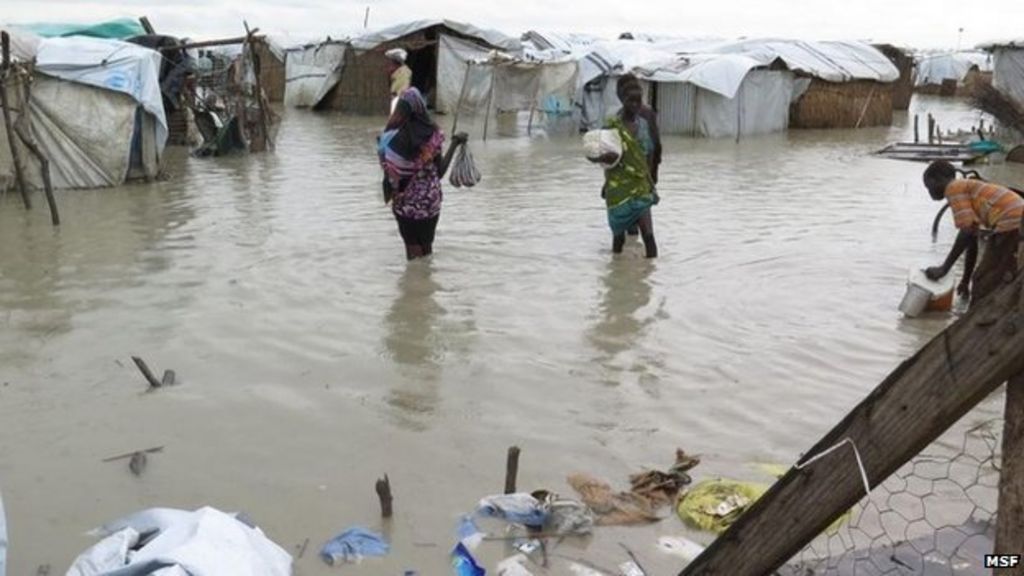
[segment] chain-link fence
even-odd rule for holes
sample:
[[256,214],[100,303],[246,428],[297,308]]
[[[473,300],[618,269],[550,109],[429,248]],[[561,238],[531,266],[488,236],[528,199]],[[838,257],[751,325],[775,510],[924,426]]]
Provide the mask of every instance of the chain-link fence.
[[818,537],[778,573],[783,576],[901,576],[905,575],[960,576],[988,574],[982,563],[983,556],[993,551],[1000,470],[1000,449],[1003,420],[997,419],[978,423],[965,431],[948,433],[876,488],[852,510],[848,520]]

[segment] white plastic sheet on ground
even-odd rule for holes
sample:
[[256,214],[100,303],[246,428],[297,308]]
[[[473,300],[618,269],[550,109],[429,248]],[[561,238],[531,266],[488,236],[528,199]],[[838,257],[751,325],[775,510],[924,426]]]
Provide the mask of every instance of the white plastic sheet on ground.
[[286,81],[284,101],[285,105],[293,107],[315,107],[340,80],[343,67],[346,45],[338,42],[330,42],[289,51],[286,60]]
[[47,75],[126,94],[136,100],[144,109],[155,117],[158,123],[157,140],[158,153],[162,153],[168,132],[159,83],[161,57],[158,52],[128,42],[82,37],[46,38],[40,42],[37,54],[36,70]]
[[946,80],[954,80],[961,83],[973,67],[983,71],[992,71],[991,60],[988,55],[980,52],[953,52],[921,56],[915,64],[914,86],[940,85]]
[[996,50],[994,57],[993,86],[1016,100],[1020,105],[1024,106],[1024,48],[1008,48]]
[[[291,556],[256,528],[251,527],[230,515],[208,506],[192,512],[170,509],[149,509],[103,527],[97,532],[106,538],[79,556],[68,571],[66,576],[142,576],[152,574],[171,576],[287,576],[291,574]],[[128,552],[139,544],[140,535],[154,532],[159,532],[135,552]]]

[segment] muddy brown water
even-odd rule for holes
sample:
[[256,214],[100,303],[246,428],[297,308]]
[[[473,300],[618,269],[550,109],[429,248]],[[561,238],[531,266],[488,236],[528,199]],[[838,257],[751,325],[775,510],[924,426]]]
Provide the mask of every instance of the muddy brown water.
[[[380,122],[287,110],[276,153],[214,160],[169,154],[169,182],[58,194],[64,225],[52,230],[43,205],[27,214],[14,193],[0,201],[0,481],[10,529],[10,575],[31,574],[42,563],[60,573],[95,540],[84,532],[111,519],[150,506],[244,510],[289,552],[310,539],[297,574],[328,574],[315,552],[326,539],[352,524],[382,529],[372,483],[386,472],[394,484],[396,516],[385,528],[395,547],[388,557],[341,569],[350,574],[445,574],[456,521],[482,496],[502,490],[505,449],[521,445],[520,487],[545,487],[571,496],[565,475],[582,470],[621,486],[632,471],[670,465],[676,446],[704,456],[695,478],[722,476],[769,482],[754,462],[792,463],[899,363],[944,326],[946,317],[904,320],[897,310],[909,266],[942,261],[954,234],[949,220],[934,245],[928,231],[937,208],[919,184],[923,165],[875,158],[868,153],[910,133],[911,119],[901,114],[894,128],[798,132],[739,141],[667,138],[655,225],[662,256],[645,262],[639,241],[614,259],[599,190],[602,175],[584,161],[574,138],[495,139],[472,143],[485,181],[472,191],[448,188],[433,260],[406,264],[393,220],[382,204],[372,138]],[[656,549],[657,536],[683,534],[707,542],[672,517],[652,527],[604,529],[590,540],[565,543],[556,553],[611,567],[627,559],[618,543],[627,543],[655,573],[670,573],[681,564]],[[975,115],[956,101],[917,99],[916,111],[934,111],[945,128],[970,124]],[[157,371],[174,368],[182,385],[150,394],[130,358],[140,354]],[[163,444],[140,478],[104,457]],[[1024,171],[997,165],[986,173],[1024,185]],[[508,551],[495,543],[479,554],[489,568]],[[993,397],[978,411],[981,417],[998,415],[1000,401]]]

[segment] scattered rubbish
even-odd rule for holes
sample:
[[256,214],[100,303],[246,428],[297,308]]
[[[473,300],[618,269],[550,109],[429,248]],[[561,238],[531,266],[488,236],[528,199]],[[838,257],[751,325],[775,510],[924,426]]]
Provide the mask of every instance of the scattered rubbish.
[[747,483],[724,479],[702,481],[678,500],[677,512],[682,520],[695,528],[720,534],[730,525],[755,501],[766,491],[766,487],[752,483]]
[[367,556],[386,556],[390,550],[389,544],[378,534],[357,526],[344,531],[329,541],[325,543],[320,553],[322,559],[329,565],[334,565],[339,562],[350,563],[357,563]]
[[606,576],[605,573],[590,567],[574,562],[569,564],[569,568],[573,575],[578,576]]
[[584,503],[589,506],[598,517],[596,525],[625,525],[647,523],[661,520],[656,513],[660,507],[674,502],[680,490],[692,481],[687,472],[701,463],[699,457],[686,454],[682,449],[677,449],[675,462],[669,470],[664,472],[655,470],[630,475],[631,491],[614,493],[609,484],[585,474],[573,474],[568,477],[568,482],[580,495]]
[[132,456],[129,463],[129,470],[136,476],[141,476],[147,465],[147,458],[145,452],[135,452]]
[[646,572],[643,568],[634,552],[623,543],[620,542],[620,546],[624,549],[630,558],[632,562],[621,565],[620,568],[629,564],[632,564],[635,568],[635,570],[628,571],[624,570],[624,576],[645,576]]
[[476,549],[483,540],[485,535],[479,529],[473,520],[471,516],[463,516],[460,520],[457,530],[457,535],[460,543],[464,544],[470,551]]
[[690,540],[683,537],[663,536],[659,538],[658,545],[661,550],[669,554],[683,559],[687,562],[691,562],[704,551],[704,547]]
[[92,532],[105,538],[78,557],[67,572],[67,576],[89,576],[115,571],[120,574],[149,574],[158,571],[172,573],[187,573],[191,576],[212,576],[243,573],[252,576],[287,576],[291,574],[292,557],[268,538],[257,528],[248,525],[235,516],[205,506],[195,511],[155,508],[142,511],[109,524]]
[[146,454],[162,452],[164,448],[164,446],[155,447],[128,453],[121,454],[103,459],[101,462],[107,463],[123,459],[132,458],[137,454],[141,453]]
[[298,559],[302,559],[307,549],[310,540],[307,536],[299,547],[298,545],[298,553],[296,557]]
[[648,498],[656,505],[668,504],[674,502],[680,489],[693,482],[687,472],[700,464],[700,457],[687,455],[681,448],[676,450],[676,461],[670,469],[666,472],[654,470],[630,476],[631,492]]
[[5,576],[6,559],[7,539],[6,521],[2,496],[0,493],[0,576]]
[[544,505],[530,494],[524,493],[515,493],[484,497],[479,503],[477,513],[481,515],[503,519],[509,522],[521,524],[528,526],[539,527],[543,526],[548,516],[549,512]]
[[144,360],[137,356],[131,356],[132,359],[150,386],[150,389],[163,387],[165,384],[169,386],[175,384],[176,374],[171,370],[166,370],[162,380],[158,380],[154,375]]
[[655,512],[649,500],[629,492],[614,493],[609,484],[584,474],[577,473],[569,476],[567,480],[576,492],[580,494],[582,500],[597,516],[596,525],[627,525],[649,523],[654,522],[660,519]]
[[452,552],[452,565],[456,576],[483,576],[487,573],[483,568],[479,566],[469,550],[461,543],[458,543]]
[[542,529],[546,533],[561,535],[578,535],[591,533],[595,522],[593,513],[587,505],[575,500],[561,498],[557,494],[544,490],[538,490],[531,493],[534,498],[541,502],[548,511],[548,517]]
[[517,554],[501,561],[497,566],[497,572],[498,576],[533,576],[531,572],[526,568],[524,564],[529,561],[527,557],[522,554]]
[[530,555],[542,548],[542,542],[538,539],[534,538],[528,539],[519,538],[513,545],[515,549],[527,555]]

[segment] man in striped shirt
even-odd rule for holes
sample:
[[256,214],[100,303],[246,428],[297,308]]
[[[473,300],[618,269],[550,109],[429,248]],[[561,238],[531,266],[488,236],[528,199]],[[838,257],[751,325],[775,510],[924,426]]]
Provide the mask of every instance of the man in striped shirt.
[[[988,295],[1006,281],[1017,276],[1018,268],[1018,247],[1021,237],[1021,222],[1024,215],[1024,201],[1019,194],[1010,188],[976,179],[956,179],[956,169],[949,162],[937,161],[930,164],[923,175],[925,185],[934,201],[948,201],[959,233],[943,265],[929,268],[924,272],[931,280],[945,276],[963,253],[967,252],[964,275],[957,292],[968,297],[973,282],[973,303]],[[979,237],[987,237],[988,244],[982,260],[975,271],[974,267]]]

